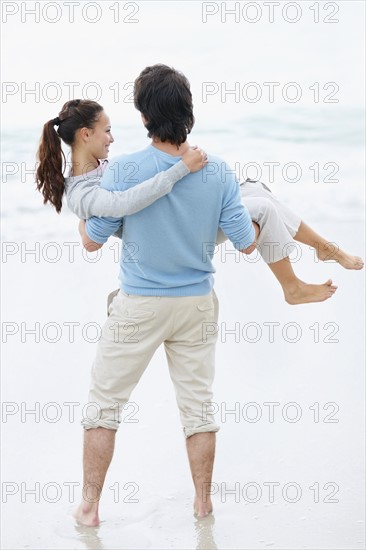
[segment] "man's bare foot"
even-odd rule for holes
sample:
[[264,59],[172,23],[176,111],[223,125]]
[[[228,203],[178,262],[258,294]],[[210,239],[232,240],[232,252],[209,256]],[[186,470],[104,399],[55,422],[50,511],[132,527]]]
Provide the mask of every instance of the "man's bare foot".
[[207,516],[212,513],[213,509],[212,505],[211,500],[207,498],[207,502],[202,502],[198,499],[197,495],[195,498],[194,505],[194,515],[198,518],[202,518]]
[[320,261],[330,261],[330,260],[338,262],[344,269],[359,270],[364,267],[364,261],[360,257],[349,254],[340,249],[335,245],[331,243],[328,243],[317,250],[317,255]]
[[87,509],[85,505],[82,502],[72,515],[77,521],[83,525],[87,526],[94,527],[99,525],[99,520],[98,511],[94,507]]
[[293,305],[317,302],[322,302],[333,296],[338,287],[332,284],[332,280],[330,278],[326,283],[318,285],[307,284],[297,278],[295,283],[283,289],[285,295],[285,299],[288,304]]

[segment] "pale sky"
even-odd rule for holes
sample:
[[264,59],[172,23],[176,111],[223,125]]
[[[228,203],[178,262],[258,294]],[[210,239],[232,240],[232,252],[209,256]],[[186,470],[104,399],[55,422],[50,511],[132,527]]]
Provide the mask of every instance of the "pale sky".
[[[107,2],[2,2],[2,119],[4,128],[39,125],[39,121],[56,116],[63,103],[72,97],[89,97],[102,103],[110,115],[127,123],[137,119],[130,96],[131,82],[146,65],[161,62],[182,70],[191,81],[196,114],[208,122],[213,115],[222,119],[235,119],[237,113],[261,111],[285,105],[281,95],[287,83],[296,82],[302,93],[298,107],[313,105],[317,86],[321,99],[335,91],[333,85],[323,88],[328,82],[335,82],[340,88],[336,95],[344,106],[362,106],[364,94],[363,72],[364,60],[363,35],[364,1],[348,1],[324,3],[296,2],[298,13],[294,9],[284,12],[284,1],[274,10],[271,24],[269,3],[259,1],[260,9],[243,12],[246,2],[241,2],[237,14],[224,13],[224,5],[227,10],[235,8],[235,2]],[[247,91],[254,93],[255,89],[248,90],[244,87],[251,82],[257,83],[263,96],[256,104],[243,100]],[[233,95],[223,102],[222,91],[235,89],[239,90],[239,102]],[[268,82],[275,83],[275,100],[272,105],[268,99]],[[204,101],[203,91],[208,85],[211,92]],[[335,23],[324,23],[326,18],[339,21]],[[312,8],[316,3],[319,8],[319,15]],[[299,21],[292,23],[287,20],[297,17]]]

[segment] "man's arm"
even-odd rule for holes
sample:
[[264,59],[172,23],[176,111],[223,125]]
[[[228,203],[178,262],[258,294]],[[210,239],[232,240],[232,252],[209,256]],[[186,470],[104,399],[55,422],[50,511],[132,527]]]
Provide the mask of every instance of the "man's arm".
[[252,224],[254,229],[255,235],[255,239],[252,245],[251,245],[247,248],[240,250],[241,253],[249,255],[250,254],[256,249],[256,242],[258,238],[260,232],[260,228],[258,224],[256,222],[252,221]]
[[227,165],[226,173],[228,176],[224,184],[224,192],[223,201],[219,225],[222,230],[232,243],[237,250],[247,254],[251,253],[255,248],[255,241],[259,228],[255,229],[254,225],[247,209],[241,202],[239,184]]
[[91,240],[86,232],[86,224],[85,220],[80,220],[79,223],[79,232],[81,236],[83,246],[86,249],[90,252],[93,252],[99,249],[103,246],[103,244],[95,242],[96,241]]

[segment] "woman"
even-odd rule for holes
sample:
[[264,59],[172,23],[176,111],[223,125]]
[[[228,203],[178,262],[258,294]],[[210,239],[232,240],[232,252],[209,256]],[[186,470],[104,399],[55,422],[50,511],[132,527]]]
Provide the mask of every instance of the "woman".
[[[91,100],[71,100],[64,105],[58,117],[45,123],[37,155],[39,160],[39,164],[36,174],[37,189],[43,193],[44,203],[50,202],[59,214],[62,207],[62,200],[65,190],[70,209],[83,220],[95,215],[119,217],[136,213],[171,191],[174,184],[190,172],[198,172],[207,162],[204,152],[198,148],[191,148],[174,167],[160,173],[136,187],[120,192],[109,192],[99,187],[100,180],[107,163],[110,144],[114,142],[109,119],[102,106]],[[64,178],[63,167],[66,161],[61,145],[61,140],[71,147],[71,167],[69,177]]]
[[[65,191],[70,209],[81,219],[97,216],[120,217],[138,212],[171,191],[175,183],[190,172],[196,172],[207,164],[207,157],[201,149],[194,148],[185,153],[180,161],[167,170],[144,182],[125,191],[108,191],[99,187],[101,177],[106,164],[110,145],[113,141],[110,122],[101,105],[90,100],[71,100],[64,105],[58,117],[45,123],[38,152],[39,164],[36,175],[37,189],[43,193],[44,203],[50,202],[60,213],[62,206],[62,198]],[[292,305],[297,304],[323,301],[331,297],[337,288],[330,280],[320,285],[307,284],[296,277],[289,259],[289,246],[293,239],[316,248],[318,259],[336,261],[346,269],[363,269],[363,262],[361,258],[349,254],[335,246],[315,232],[287,207],[280,202],[264,184],[248,179],[241,187],[241,196],[253,220],[261,229],[256,243],[260,253],[282,286],[286,302]],[[61,147],[61,140],[71,147],[71,168],[69,177],[63,177],[63,164],[66,160]],[[227,237],[219,230],[217,242],[222,243]]]

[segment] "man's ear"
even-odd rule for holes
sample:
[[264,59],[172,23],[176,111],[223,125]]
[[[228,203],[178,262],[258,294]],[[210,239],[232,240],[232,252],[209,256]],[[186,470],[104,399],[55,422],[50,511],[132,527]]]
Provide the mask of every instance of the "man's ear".
[[141,118],[144,125],[145,127],[148,122],[148,119],[146,118],[144,114],[141,113]]

